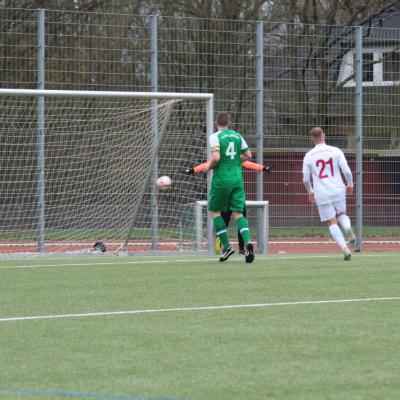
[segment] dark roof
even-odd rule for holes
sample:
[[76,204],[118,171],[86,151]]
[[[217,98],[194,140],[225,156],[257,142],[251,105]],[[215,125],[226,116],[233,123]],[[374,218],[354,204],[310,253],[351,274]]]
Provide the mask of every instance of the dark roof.
[[[389,25],[388,20],[392,20],[396,13],[399,14],[399,7],[396,3],[391,3],[386,6],[379,11],[374,14],[370,15],[366,18],[355,25],[361,26],[359,25],[365,26],[365,25],[381,27],[387,26],[389,28],[400,28],[400,21],[392,21]],[[388,25],[383,24],[387,23]]]
[[380,11],[370,16],[362,22],[357,24],[364,27],[364,36],[363,45],[370,45],[384,42],[389,43],[395,42],[399,43],[400,39],[399,35],[400,23],[400,7],[396,4],[392,3],[384,8]]

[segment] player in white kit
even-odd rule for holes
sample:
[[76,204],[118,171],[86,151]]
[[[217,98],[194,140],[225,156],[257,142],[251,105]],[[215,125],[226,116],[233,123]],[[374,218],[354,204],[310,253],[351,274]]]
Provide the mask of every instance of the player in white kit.
[[[351,245],[355,245],[355,239],[350,220],[346,213],[346,194],[353,195],[353,181],[352,174],[344,154],[339,148],[327,145],[325,142],[325,134],[322,129],[318,127],[314,127],[311,131],[311,139],[315,147],[307,152],[303,160],[303,183],[309,195],[309,202],[317,205],[320,217],[322,222],[327,221],[329,228],[332,237],[344,252],[344,260],[351,260],[351,252],[348,247],[344,236],[338,225],[338,221]],[[346,179],[346,186],[342,180],[341,171]]]

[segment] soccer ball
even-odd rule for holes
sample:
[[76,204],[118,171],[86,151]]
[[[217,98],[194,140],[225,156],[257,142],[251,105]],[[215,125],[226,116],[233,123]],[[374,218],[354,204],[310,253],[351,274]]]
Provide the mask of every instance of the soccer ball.
[[172,181],[170,177],[166,176],[162,176],[158,178],[156,182],[157,187],[161,190],[165,190],[171,187]]

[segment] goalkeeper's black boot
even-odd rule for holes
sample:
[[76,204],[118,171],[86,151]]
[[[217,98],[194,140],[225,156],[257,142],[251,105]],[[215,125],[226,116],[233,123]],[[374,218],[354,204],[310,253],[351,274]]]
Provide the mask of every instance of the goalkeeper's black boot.
[[250,242],[247,246],[245,254],[245,259],[246,263],[252,263],[254,259],[254,253],[253,246]]
[[226,250],[225,248],[219,260],[220,262],[224,262],[224,261],[228,260],[228,259],[231,255],[235,253],[235,251],[230,245]]

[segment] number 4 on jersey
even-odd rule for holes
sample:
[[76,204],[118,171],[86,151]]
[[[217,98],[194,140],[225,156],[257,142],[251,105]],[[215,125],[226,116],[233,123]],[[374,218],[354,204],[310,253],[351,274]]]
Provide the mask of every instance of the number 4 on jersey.
[[232,161],[237,153],[235,151],[234,146],[234,142],[229,142],[229,144],[225,154],[229,157],[230,157]]

